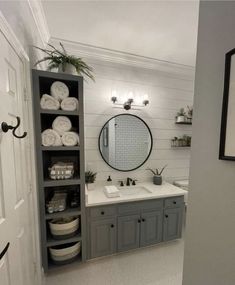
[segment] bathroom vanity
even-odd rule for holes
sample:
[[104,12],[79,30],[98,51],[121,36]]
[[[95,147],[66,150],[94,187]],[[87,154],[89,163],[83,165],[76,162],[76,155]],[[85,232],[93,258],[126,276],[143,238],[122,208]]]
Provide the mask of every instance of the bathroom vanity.
[[[184,218],[185,208],[184,202],[187,191],[183,190],[168,183],[164,183],[159,186],[154,185],[151,183],[144,183],[138,185],[150,190],[151,192],[142,193],[142,192],[130,194],[131,190],[124,189],[120,197],[112,198],[107,198],[103,191],[104,187],[97,187],[95,190],[87,191],[86,211],[87,223],[87,259],[99,257],[155,244],[181,238],[182,228]],[[125,196],[125,190],[128,191]]]

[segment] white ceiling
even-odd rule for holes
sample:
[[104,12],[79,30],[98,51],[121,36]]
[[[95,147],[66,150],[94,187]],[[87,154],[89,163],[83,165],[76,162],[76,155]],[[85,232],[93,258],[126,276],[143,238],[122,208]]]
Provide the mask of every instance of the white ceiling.
[[54,37],[81,43],[143,56],[187,65],[194,66],[195,62],[198,16],[198,1],[94,1],[54,1],[44,0],[43,5],[51,36]]

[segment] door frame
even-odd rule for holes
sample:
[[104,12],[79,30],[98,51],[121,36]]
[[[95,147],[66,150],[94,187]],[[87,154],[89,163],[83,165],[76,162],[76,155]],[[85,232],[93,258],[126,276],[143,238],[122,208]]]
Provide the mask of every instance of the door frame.
[[38,209],[37,188],[36,180],[35,153],[35,146],[33,128],[33,111],[31,81],[31,75],[30,60],[28,55],[20,42],[11,28],[9,24],[0,10],[0,30],[8,42],[22,61],[24,70],[25,85],[24,88],[24,96],[23,100],[26,102],[25,111],[26,112],[25,117],[29,118],[28,125],[28,130],[27,130],[29,138],[28,143],[29,143],[30,165],[32,177],[28,182],[28,192],[32,193],[33,203],[33,207],[35,210],[31,212],[33,223],[33,234],[34,238],[33,243],[34,247],[33,254],[34,269],[35,279],[36,285],[42,285],[42,273],[41,263],[40,244],[39,221]]

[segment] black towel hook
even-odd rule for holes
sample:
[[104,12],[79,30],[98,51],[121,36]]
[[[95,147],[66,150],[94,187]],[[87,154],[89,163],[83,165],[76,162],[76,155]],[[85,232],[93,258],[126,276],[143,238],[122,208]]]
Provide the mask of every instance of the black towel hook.
[[9,131],[7,130],[12,130],[13,136],[20,139],[23,138],[25,138],[27,136],[27,132],[24,132],[23,135],[19,136],[16,133],[17,128],[20,126],[21,121],[20,117],[17,116],[16,119],[17,119],[17,123],[16,126],[12,126],[7,124],[6,122],[2,122],[1,127],[2,131],[6,133],[7,132]]
[[0,254],[0,260],[3,258],[7,251],[10,245],[9,241],[3,250]]

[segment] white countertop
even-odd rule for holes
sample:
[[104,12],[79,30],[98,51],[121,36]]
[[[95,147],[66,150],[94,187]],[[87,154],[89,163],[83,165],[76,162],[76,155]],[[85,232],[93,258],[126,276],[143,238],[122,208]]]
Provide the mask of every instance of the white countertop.
[[164,181],[162,185],[154,185],[154,184],[150,182],[147,182],[143,183],[138,183],[137,187],[138,186],[142,186],[150,190],[152,192],[150,193],[131,195],[126,196],[122,195],[120,197],[110,198],[107,197],[104,192],[104,186],[98,186],[93,190],[86,190],[86,207],[90,207],[95,206],[112,204],[136,201],[148,200],[149,199],[154,199],[170,197],[179,196],[184,196],[186,201],[188,192],[184,190],[169,183],[165,182]]

